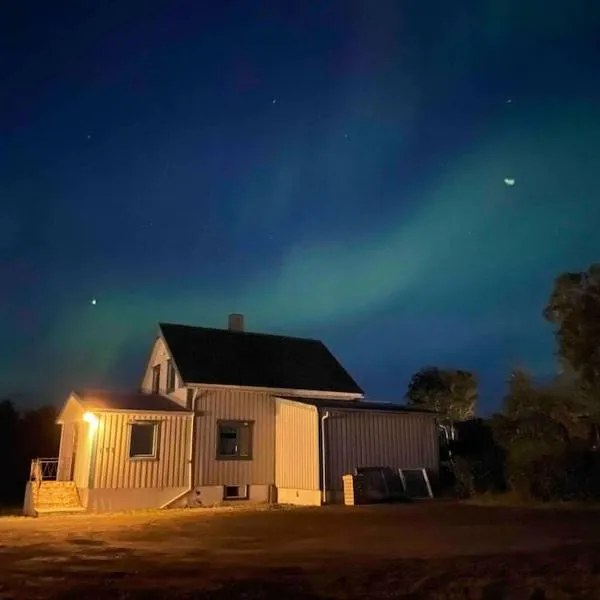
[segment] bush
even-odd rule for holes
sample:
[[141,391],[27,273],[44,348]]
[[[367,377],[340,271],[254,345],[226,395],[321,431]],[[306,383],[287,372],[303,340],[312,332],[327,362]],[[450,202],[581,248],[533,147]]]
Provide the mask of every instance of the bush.
[[476,493],[475,482],[472,465],[470,461],[465,457],[458,456],[453,460],[452,464],[454,479],[452,487],[452,495],[457,498],[464,499],[472,497]]
[[514,440],[509,446],[507,466],[509,487],[523,499],[546,501],[591,500],[600,499],[600,458],[597,452],[579,448],[572,444],[549,444],[541,440]]

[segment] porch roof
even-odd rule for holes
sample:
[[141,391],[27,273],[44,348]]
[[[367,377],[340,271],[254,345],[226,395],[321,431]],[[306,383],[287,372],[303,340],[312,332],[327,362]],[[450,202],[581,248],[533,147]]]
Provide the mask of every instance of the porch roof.
[[85,410],[94,411],[118,411],[153,412],[191,412],[167,397],[157,394],[132,393],[124,392],[117,392],[102,390],[76,390],[72,393]]

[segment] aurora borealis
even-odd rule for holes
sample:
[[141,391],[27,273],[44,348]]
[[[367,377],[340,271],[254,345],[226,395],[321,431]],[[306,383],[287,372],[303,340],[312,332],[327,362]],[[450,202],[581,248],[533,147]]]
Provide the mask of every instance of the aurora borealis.
[[564,270],[584,269],[600,256],[600,55],[593,46],[600,24],[600,5],[592,1],[390,2],[157,2],[25,3],[1,8],[2,72],[8,75],[0,93],[0,331],[0,394],[37,393],[59,396],[71,387],[136,387],[158,320],[225,327],[228,312],[244,312],[248,329],[323,338],[372,399],[399,400],[413,371],[430,364],[474,370],[481,382],[483,411],[497,407],[509,369],[520,364],[543,376],[554,371],[552,330],[540,315],[555,276]]

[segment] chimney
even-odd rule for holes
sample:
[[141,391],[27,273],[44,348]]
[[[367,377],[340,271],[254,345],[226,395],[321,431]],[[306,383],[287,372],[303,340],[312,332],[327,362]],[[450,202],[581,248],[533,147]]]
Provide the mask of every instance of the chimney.
[[240,332],[244,331],[244,316],[241,314],[234,313],[229,315],[228,322],[228,327],[230,331],[240,331]]

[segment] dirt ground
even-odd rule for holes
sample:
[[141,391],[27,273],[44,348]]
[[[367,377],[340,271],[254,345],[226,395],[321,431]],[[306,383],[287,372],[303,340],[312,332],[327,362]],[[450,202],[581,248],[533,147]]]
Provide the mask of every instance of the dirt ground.
[[104,515],[68,515],[33,519],[14,517],[0,518],[0,598],[112,598],[191,598],[223,600],[244,599],[359,599],[402,598],[414,600],[439,598],[526,599],[600,598],[600,512],[580,510],[518,509],[437,501],[432,503],[386,506],[251,510],[203,509]]

